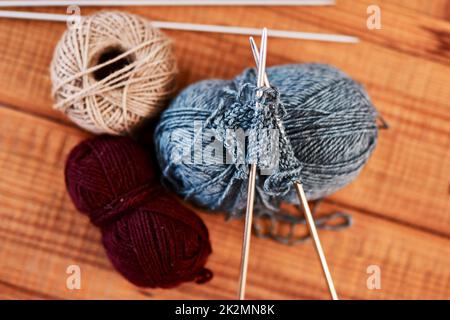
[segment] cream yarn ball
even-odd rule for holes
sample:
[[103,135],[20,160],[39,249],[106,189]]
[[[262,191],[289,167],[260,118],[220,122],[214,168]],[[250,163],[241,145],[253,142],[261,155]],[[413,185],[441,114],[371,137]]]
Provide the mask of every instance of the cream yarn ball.
[[152,26],[151,22],[139,16],[122,12],[100,12],[93,15],[82,18],[80,23],[70,26],[56,47],[51,67],[52,92],[54,99],[54,108],[63,112],[74,122],[81,127],[93,133],[104,133],[121,135],[128,133],[146,118],[156,116],[161,110],[174,90],[177,69],[170,39],[158,29]]

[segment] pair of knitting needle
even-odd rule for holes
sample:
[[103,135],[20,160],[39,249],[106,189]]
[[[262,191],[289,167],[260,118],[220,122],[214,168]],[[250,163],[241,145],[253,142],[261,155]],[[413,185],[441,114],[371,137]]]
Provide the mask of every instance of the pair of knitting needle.
[[[239,298],[244,300],[245,294],[247,273],[251,233],[253,218],[253,209],[255,189],[256,173],[257,168],[255,164],[251,164],[250,169],[245,227],[242,254],[239,290]],[[321,244],[318,235],[312,215],[310,211],[302,185],[296,181],[295,186],[301,204],[304,210],[309,230],[314,242],[331,295],[334,300],[338,299]],[[206,25],[172,22],[154,21],[153,25],[160,28],[206,32],[214,32],[234,34],[253,35],[259,35],[259,30],[254,28],[233,27],[212,25]],[[277,37],[337,42],[355,43],[359,40],[354,37],[338,35],[308,33],[278,30],[270,30],[270,36]],[[255,60],[258,66],[258,87],[270,86],[265,70],[266,61],[268,29],[264,28],[262,33],[261,52],[259,56],[258,49],[252,37],[250,40]],[[7,18],[40,20],[51,21],[70,21],[71,16],[59,14],[16,11],[8,11],[0,10],[0,17]],[[0,3],[0,7],[17,6],[45,6],[86,5],[100,5],[100,2],[75,1],[35,1],[4,1]],[[102,1],[101,5],[133,5],[134,1]],[[149,4],[158,5],[159,1],[139,1],[134,5],[140,5]],[[178,5],[199,4],[199,1],[178,1]],[[273,4],[284,5],[293,4],[294,1],[280,1]],[[239,4],[255,5],[257,1],[244,1]],[[208,5],[215,5],[220,1],[210,1]],[[265,5],[269,5],[269,1],[265,1]],[[304,5],[309,1],[304,1]],[[221,4],[225,4],[224,0]]]
[[[239,287],[239,299],[243,300],[245,296],[246,283],[250,245],[251,231],[253,219],[253,208],[255,193],[256,171],[257,169],[256,164],[251,164],[250,168],[248,188],[247,203],[243,244],[242,248],[241,269]],[[331,296],[333,300],[338,300],[338,298],[331,275],[326,260],[324,253],[318,234],[313,217],[311,213],[303,187],[300,182],[295,182],[294,185],[301,205],[302,205],[306,218],[307,225],[315,246],[329,290]],[[261,43],[261,55],[258,51],[257,45],[252,37],[250,37],[250,42],[253,54],[257,67],[257,87],[271,87],[265,70],[266,68],[267,44],[267,29],[263,28]],[[258,91],[257,95],[261,96],[261,91]],[[262,106],[257,104],[257,108]]]

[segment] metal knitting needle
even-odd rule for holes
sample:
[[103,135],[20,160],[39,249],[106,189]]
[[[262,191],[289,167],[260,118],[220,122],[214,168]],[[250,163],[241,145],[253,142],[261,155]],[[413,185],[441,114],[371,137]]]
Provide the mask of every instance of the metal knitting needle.
[[91,0],[15,0],[11,1],[5,0],[0,1],[0,7],[40,7],[81,6],[94,7],[101,6],[234,6],[317,6],[334,5],[336,1],[332,0],[169,0],[171,1],[163,0]]
[[314,242],[316,251],[319,257],[321,263],[322,269],[326,279],[331,296],[333,300],[339,300],[334,285],[333,280],[331,276],[325,256],[318,234],[313,217],[310,210],[305,193],[303,187],[300,182],[295,182],[294,185],[296,189],[299,199],[303,206],[309,230]]
[[[318,234],[313,217],[310,210],[304,190],[302,184],[299,182],[295,182],[294,184],[299,200],[302,205],[304,210],[309,231],[314,242],[316,251],[319,257],[321,264],[323,272],[325,276],[330,293],[333,300],[339,300],[333,282],[324,253]],[[259,54],[258,49],[253,37],[250,37],[250,41],[254,58],[259,70]],[[264,76],[264,85],[270,88],[270,84],[266,73]]]
[[[250,168],[247,198],[247,204],[245,220],[244,235],[242,247],[242,252],[238,295],[240,300],[245,300],[246,283],[247,275],[250,244],[253,216],[253,209],[255,193],[255,187],[257,166],[256,163],[251,163]],[[265,27],[262,31],[261,44],[261,54],[258,61],[258,66],[257,87],[260,88],[264,85],[264,78],[266,62],[267,48],[267,30]],[[257,95],[261,96],[263,92],[258,91]],[[260,107],[258,102],[256,107]]]
[[[177,22],[163,21],[151,21],[153,26],[161,29],[189,31],[211,33],[217,33],[241,35],[261,35],[261,30],[256,28],[233,26],[217,25],[201,24]],[[267,34],[272,37],[317,41],[344,43],[358,43],[360,40],[356,37],[344,35],[305,32],[285,30],[270,29]],[[80,17],[75,15],[35,12],[0,10],[0,18],[37,20],[44,21],[66,22],[68,21],[73,22],[75,18]]]

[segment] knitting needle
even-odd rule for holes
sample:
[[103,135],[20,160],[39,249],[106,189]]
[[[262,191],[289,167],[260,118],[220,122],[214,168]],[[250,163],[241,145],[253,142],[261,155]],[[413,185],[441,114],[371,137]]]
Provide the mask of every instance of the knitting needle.
[[[298,197],[304,209],[305,214],[308,227],[314,243],[316,251],[319,257],[321,264],[327,283],[331,296],[333,300],[338,300],[338,298],[331,275],[318,234],[313,217],[310,210],[304,190],[302,185],[299,181],[294,183],[297,193]],[[257,46],[253,38],[250,36],[250,41],[255,61],[258,65],[259,58],[259,54]],[[266,73],[264,77],[265,86],[270,87],[270,84]]]
[[[240,274],[239,289],[238,295],[240,300],[245,300],[246,283],[248,266],[248,261],[249,255],[251,234],[253,218],[253,209],[255,193],[256,174],[257,168],[256,163],[252,163],[250,166],[247,200],[247,204],[245,220],[244,235],[242,247],[241,268]],[[265,27],[262,31],[261,42],[261,53],[258,64],[257,87],[260,88],[264,86],[264,79],[267,51],[267,41],[268,35],[267,30]],[[257,91],[259,96],[262,94],[261,91]],[[256,108],[260,107],[258,102]]]
[[37,0],[19,1],[0,1],[0,7],[47,7],[70,6],[85,6],[89,7],[100,6],[309,6],[332,5],[336,2],[333,0],[169,0],[171,1],[163,0],[104,0],[100,1],[86,0],[57,0],[53,1],[47,0]]
[[[256,28],[240,27],[217,25],[199,24],[175,22],[157,21],[152,21],[153,25],[158,28],[165,29],[180,30],[202,32],[246,35],[261,36],[261,30]],[[357,37],[333,34],[325,34],[293,31],[269,29],[267,34],[272,37],[295,39],[333,42],[344,43],[356,43],[360,41]],[[73,20],[74,15],[57,14],[49,13],[44,13],[17,11],[0,10],[0,18],[25,19],[64,22]]]
[[334,286],[333,280],[331,276],[325,256],[318,234],[313,217],[310,210],[305,193],[303,187],[299,181],[294,183],[299,199],[303,206],[305,214],[308,227],[314,243],[315,244],[315,248],[320,260],[323,272],[325,276],[331,296],[333,300],[339,300]]

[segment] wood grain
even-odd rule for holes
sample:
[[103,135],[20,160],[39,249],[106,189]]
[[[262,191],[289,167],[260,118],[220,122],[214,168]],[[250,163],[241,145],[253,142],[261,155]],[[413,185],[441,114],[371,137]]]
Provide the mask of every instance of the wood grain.
[[403,7],[408,9],[417,11],[418,13],[427,15],[448,20],[450,19],[450,6],[448,1],[446,0],[424,1],[397,0],[396,3]]
[[[381,132],[378,147],[359,179],[327,200],[321,211],[341,210],[352,213],[356,222],[354,227],[341,233],[321,232],[322,238],[338,292],[344,299],[446,299],[450,298],[450,98],[449,1],[377,1],[382,11],[382,29],[371,31],[366,28],[366,7],[373,2],[341,0],[336,7],[291,9],[283,8],[131,8],[127,10],[158,20],[250,26],[357,35],[363,42],[353,45],[269,39],[268,65],[296,62],[323,62],[335,65],[365,85],[375,104],[392,128]],[[186,284],[172,290],[143,290],[130,285],[113,270],[101,246],[99,232],[73,208],[64,188],[63,171],[66,155],[77,142],[88,136],[51,108],[49,67],[54,47],[64,29],[64,25],[48,22],[0,20],[0,212],[0,297],[25,299],[80,298],[194,298],[234,298],[236,294],[243,222],[224,222],[222,217],[201,213],[210,230],[214,252],[208,265],[215,273],[213,281],[205,285]],[[252,244],[248,290],[248,298],[328,299],[328,295],[312,243],[289,248],[267,240],[255,239]],[[209,78],[231,78],[253,63],[246,37],[171,31],[167,33],[174,39],[180,67],[180,88],[199,80]],[[65,268],[72,263],[82,267],[82,290],[67,290]],[[382,272],[382,290],[368,290],[366,267],[379,264]],[[94,11],[83,8],[83,15]]]

